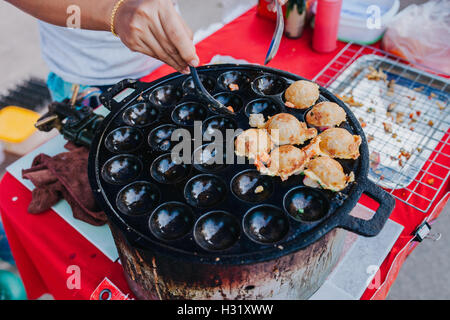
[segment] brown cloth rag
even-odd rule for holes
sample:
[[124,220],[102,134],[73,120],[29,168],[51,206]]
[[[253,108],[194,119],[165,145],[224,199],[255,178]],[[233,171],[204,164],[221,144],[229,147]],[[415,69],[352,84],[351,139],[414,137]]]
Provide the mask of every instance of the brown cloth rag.
[[36,187],[32,192],[32,200],[28,208],[29,213],[40,213],[49,209],[62,198],[68,202],[72,209],[74,218],[81,220],[95,226],[104,225],[106,222],[106,215],[98,207],[95,202],[88,179],[88,159],[89,151],[84,147],[79,147],[70,142],[64,146],[68,151],[52,157],[45,154],[40,154],[33,159],[32,168],[22,171],[22,175],[24,179],[29,179]]

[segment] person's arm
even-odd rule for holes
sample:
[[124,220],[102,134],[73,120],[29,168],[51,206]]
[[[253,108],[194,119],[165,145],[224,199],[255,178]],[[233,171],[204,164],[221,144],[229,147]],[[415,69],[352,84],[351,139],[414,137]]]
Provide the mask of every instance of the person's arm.
[[[122,41],[130,50],[148,55],[163,61],[179,71],[188,72],[188,65],[196,66],[200,63],[192,41],[193,36],[191,31],[177,12],[171,0],[125,0],[118,9],[114,20],[115,31]],[[112,11],[119,0],[5,0],[13,5],[39,19],[52,24],[65,27],[69,16],[67,9],[74,4],[80,8],[81,29],[109,31],[111,27],[111,19]]]

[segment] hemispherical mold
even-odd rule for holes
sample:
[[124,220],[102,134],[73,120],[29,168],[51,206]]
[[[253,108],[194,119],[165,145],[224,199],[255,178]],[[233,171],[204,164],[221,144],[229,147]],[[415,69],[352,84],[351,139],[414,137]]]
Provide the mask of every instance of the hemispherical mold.
[[194,227],[194,238],[198,245],[204,249],[210,251],[222,251],[230,248],[239,240],[240,234],[240,227],[236,217],[224,211],[213,211],[206,214],[199,218]]
[[277,103],[274,100],[266,98],[260,98],[262,99],[257,99],[252,101],[248,103],[245,109],[245,112],[248,117],[252,114],[255,114],[262,113],[267,121],[268,117],[272,116],[281,112],[282,112],[282,107]]
[[108,134],[105,140],[105,147],[110,151],[114,153],[121,153],[134,151],[136,149],[140,146],[143,140],[143,136],[141,132],[137,128],[129,127],[119,127]]
[[244,215],[243,224],[244,233],[251,239],[256,242],[264,244],[272,244],[280,241],[288,234],[289,228],[289,221],[288,219],[281,209],[271,205],[260,205],[251,209]]
[[150,101],[159,106],[166,107],[171,107],[176,105],[182,98],[182,94],[181,90],[171,85],[164,85],[153,90],[150,95]]
[[231,189],[234,195],[239,199],[247,202],[254,203],[265,201],[267,199],[272,195],[274,187],[273,182],[271,177],[265,175],[261,175],[258,171],[253,169],[249,169],[239,173],[231,179]]
[[193,126],[195,121],[202,121],[206,119],[208,111],[204,106],[198,103],[194,102],[188,102],[177,106],[172,112],[172,119],[176,124],[184,126]]
[[144,127],[153,124],[158,118],[159,114],[159,110],[154,106],[148,103],[139,103],[129,107],[124,111],[122,116],[123,120],[127,125],[131,126]]
[[214,94],[214,98],[224,105],[226,107],[230,107],[232,108],[234,113],[238,113],[242,108],[243,106],[243,102],[241,98],[238,95],[226,92],[222,92],[215,95]]
[[306,123],[308,127],[312,127],[318,129],[316,130],[322,131],[320,127],[317,127],[308,123],[306,119],[307,114],[311,111],[314,106],[312,106],[306,109],[298,109],[286,108],[295,112],[293,113],[300,113],[299,116],[299,120],[302,122]]
[[228,71],[221,74],[218,79],[218,82],[221,87],[229,91],[238,91],[243,89],[247,86],[250,81],[249,78],[242,73],[238,71]]
[[194,215],[192,209],[185,204],[178,202],[169,202],[161,205],[157,208],[155,210],[150,217],[149,224],[150,231],[159,239],[167,241],[171,241],[179,239],[187,235],[192,229],[194,222]]
[[280,77],[273,75],[264,75],[255,79],[252,83],[252,87],[254,91],[258,94],[266,96],[271,96],[280,94],[286,90],[287,86],[287,81]]
[[[215,81],[209,77],[206,76],[202,74],[198,74],[201,82],[207,91],[211,93],[214,90],[215,86]],[[189,93],[195,94],[195,90],[196,90],[192,77],[188,77],[183,83],[182,85],[184,92]]]
[[230,117],[223,116],[217,115],[219,116],[214,116],[207,119],[203,122],[202,130],[204,137],[212,137],[216,135],[218,130],[221,134],[224,142],[226,138],[226,129],[236,130],[238,126],[235,120]]
[[[195,168],[200,171],[207,172],[215,172],[224,168],[225,164],[225,151],[221,145],[210,144],[206,144],[199,147],[194,151],[192,160]],[[222,147],[222,150],[218,149]]]
[[146,214],[151,212],[158,204],[160,200],[160,192],[158,188],[154,185],[148,182],[144,181],[139,181],[130,184],[125,187],[119,192],[117,196],[116,203],[117,207],[121,213],[134,216]]
[[173,146],[173,143],[171,138],[172,134],[177,128],[175,125],[166,124],[153,129],[150,133],[148,137],[148,142],[150,146],[156,151],[165,152],[171,150]]
[[132,181],[138,177],[142,170],[142,164],[140,160],[136,157],[131,155],[118,155],[108,160],[103,166],[101,172],[102,178],[107,182],[111,184],[125,184]]
[[187,182],[184,191],[184,197],[188,203],[195,207],[202,208],[207,208],[216,205],[224,200],[226,196],[226,186],[224,182],[218,176],[207,174],[201,174],[194,177]]
[[186,179],[189,175],[191,167],[187,164],[180,163],[176,163],[172,158],[171,152],[160,156],[154,160],[150,168],[150,172],[152,177],[158,182],[164,184],[174,184]]
[[300,186],[289,191],[285,196],[283,201],[285,211],[295,220],[303,222],[312,222],[319,221],[327,215],[330,207],[329,202],[325,196],[320,191],[313,188]]

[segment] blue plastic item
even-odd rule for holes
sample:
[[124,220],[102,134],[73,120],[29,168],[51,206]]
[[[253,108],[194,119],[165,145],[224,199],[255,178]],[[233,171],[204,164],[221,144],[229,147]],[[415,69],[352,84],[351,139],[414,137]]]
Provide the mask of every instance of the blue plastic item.
[[26,292],[24,288],[23,284],[19,276],[11,272],[3,270],[0,270],[0,300],[27,300]]
[[6,261],[7,262],[12,265],[15,265],[15,263],[9,246],[4,229],[0,219],[0,260]]

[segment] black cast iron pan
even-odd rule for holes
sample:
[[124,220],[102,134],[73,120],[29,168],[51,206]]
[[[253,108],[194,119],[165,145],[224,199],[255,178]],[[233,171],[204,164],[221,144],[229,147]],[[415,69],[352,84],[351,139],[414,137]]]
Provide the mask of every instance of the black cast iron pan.
[[[207,90],[224,104],[233,106],[236,115],[230,116],[213,112],[195,91],[191,77],[175,73],[150,83],[128,80],[122,81],[103,94],[101,101],[111,112],[104,120],[91,146],[89,162],[89,179],[97,201],[107,214],[111,222],[118,226],[134,246],[193,262],[232,264],[245,264],[271,260],[305,248],[335,228],[343,228],[363,236],[375,236],[381,231],[395,204],[394,198],[367,179],[369,156],[367,141],[358,121],[348,107],[325,88],[320,88],[320,101],[331,101],[340,105],[347,112],[347,121],[340,126],[361,137],[360,158],[356,160],[339,160],[347,173],[354,171],[356,181],[339,193],[306,187],[302,184],[303,176],[294,176],[283,182],[278,178],[258,175],[253,164],[238,165],[208,166],[188,165],[175,167],[168,158],[172,145],[167,139],[174,128],[182,127],[192,133],[197,129],[204,131],[210,128],[248,128],[248,114],[258,112],[270,116],[280,112],[289,112],[303,121],[306,111],[293,110],[284,106],[284,92],[290,83],[305,78],[282,71],[255,65],[238,65],[226,64],[197,68]],[[371,221],[349,215],[364,192],[380,204]],[[252,188],[256,185],[264,185],[264,192],[255,196]],[[230,92],[229,83],[237,83],[240,90]],[[203,126],[195,129],[192,120],[203,120]],[[298,211],[299,202],[303,207]],[[126,88],[133,93],[125,93]]]

